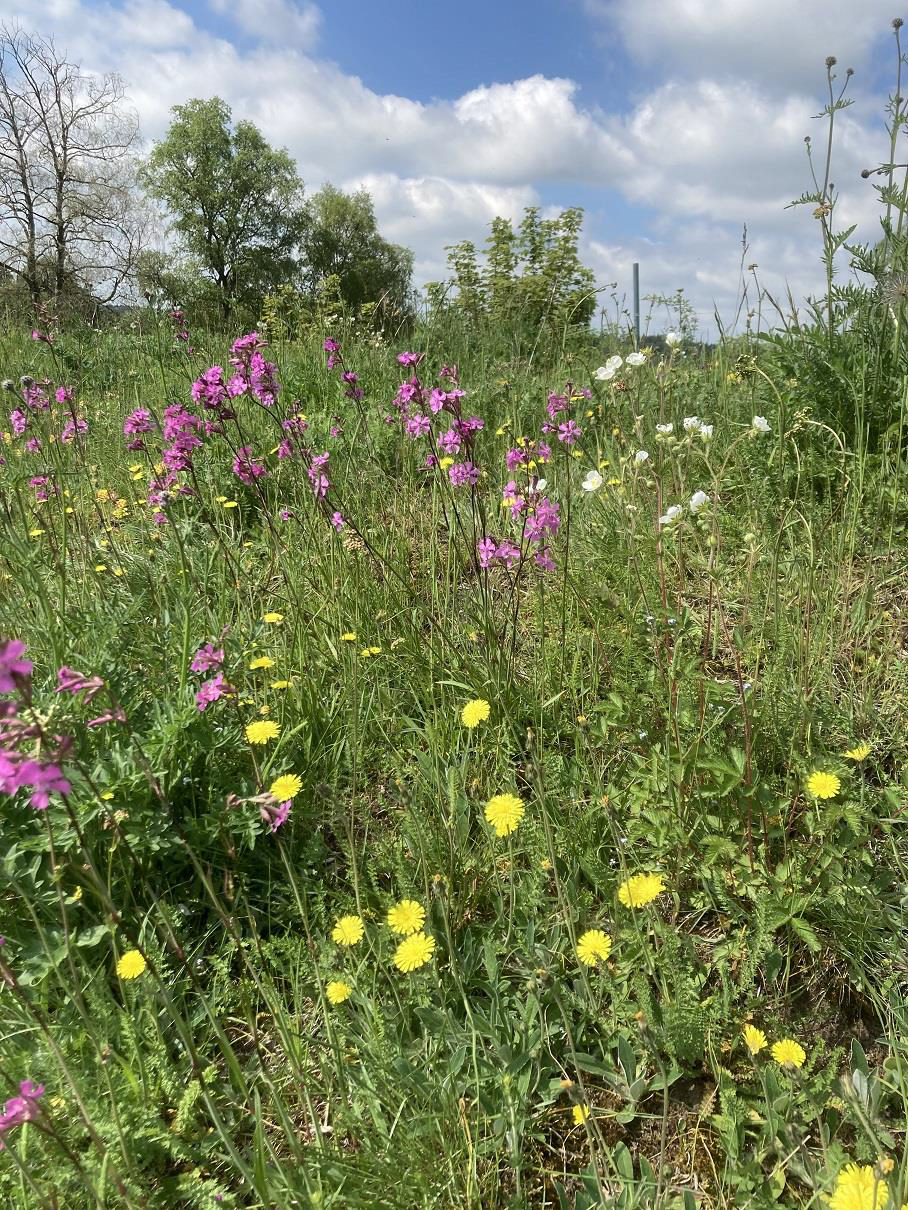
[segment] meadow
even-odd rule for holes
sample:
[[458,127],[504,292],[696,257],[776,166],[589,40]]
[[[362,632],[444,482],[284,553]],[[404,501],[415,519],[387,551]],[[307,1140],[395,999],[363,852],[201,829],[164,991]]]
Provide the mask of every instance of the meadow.
[[0,891],[0,1202],[18,1208],[439,1207],[896,1208],[908,1201],[908,1002],[906,998],[906,484],[900,307],[867,292],[845,326],[814,325],[702,347],[676,333],[635,350],[614,333],[511,350],[490,333],[429,319],[396,341],[340,315],[293,337],[187,331],[181,317],[152,312],[105,331],[0,335],[0,772],[4,837]]

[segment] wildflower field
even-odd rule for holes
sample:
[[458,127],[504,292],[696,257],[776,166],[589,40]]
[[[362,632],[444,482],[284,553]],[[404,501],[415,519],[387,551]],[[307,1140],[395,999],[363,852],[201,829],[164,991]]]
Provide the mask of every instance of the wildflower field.
[[495,355],[449,326],[420,327],[405,349],[343,323],[295,342],[186,333],[179,317],[149,315],[136,330],[0,338],[5,384],[0,492],[0,785],[3,790],[0,1201],[8,1207],[822,1207],[859,1210],[908,1202],[905,767],[906,650],[904,396],[877,413],[866,381],[835,391],[807,334],[765,349],[745,340],[705,350],[675,336],[637,354],[590,339],[551,358]]

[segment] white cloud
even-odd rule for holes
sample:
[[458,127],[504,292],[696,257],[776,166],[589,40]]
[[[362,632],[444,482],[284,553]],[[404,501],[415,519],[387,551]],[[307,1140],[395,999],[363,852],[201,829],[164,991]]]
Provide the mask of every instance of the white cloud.
[[246,34],[257,39],[278,44],[310,48],[315,45],[322,15],[314,3],[295,0],[209,0],[210,6],[217,13],[225,16]]

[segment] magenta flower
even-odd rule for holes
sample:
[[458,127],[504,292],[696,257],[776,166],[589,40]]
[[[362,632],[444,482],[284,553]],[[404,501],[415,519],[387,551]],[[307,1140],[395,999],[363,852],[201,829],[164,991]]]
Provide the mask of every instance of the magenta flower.
[[468,485],[473,486],[478,483],[480,475],[479,468],[474,465],[470,460],[462,463],[456,463],[450,467],[448,471],[450,481],[453,486],[463,486]]
[[82,418],[71,416],[66,421],[62,430],[60,440],[64,443],[68,443],[72,441],[76,435],[82,435],[88,431],[88,422]]
[[324,340],[323,345],[323,350],[328,353],[335,353],[340,350],[340,346],[338,342],[329,337]]
[[198,710],[202,712],[211,704],[219,699],[230,691],[230,686],[225,682],[222,672],[204,683],[196,693],[195,698]]
[[58,682],[55,692],[60,693],[69,693],[73,695],[85,692],[85,702],[90,702],[104,687],[104,681],[99,677],[89,677],[63,665],[58,672]]
[[54,763],[42,763],[37,760],[32,759],[23,761],[18,770],[19,787],[31,787],[33,791],[30,798],[31,806],[38,811],[48,809],[50,793],[55,792],[65,796],[71,792],[70,783],[64,778],[58,765]]
[[195,654],[191,662],[191,671],[197,674],[203,674],[222,665],[224,658],[224,649],[216,649],[213,644],[209,642],[199,649]]
[[430,430],[430,419],[426,416],[418,413],[411,416],[406,420],[405,429],[407,433],[413,440],[428,435]]
[[145,408],[137,408],[127,416],[123,423],[123,433],[127,436],[132,436],[136,434],[151,432],[155,427],[149,410]]
[[13,436],[20,436],[25,432],[28,425],[28,419],[25,413],[18,409],[13,409],[10,414],[10,420]]
[[269,825],[269,831],[273,834],[284,824],[290,815],[291,807],[291,801],[287,801],[277,804],[263,804],[260,808],[260,815],[263,821]]
[[581,434],[582,436],[582,431],[574,420],[572,419],[562,423],[558,427],[558,440],[567,445],[573,445]]
[[246,485],[252,485],[256,479],[267,474],[264,464],[256,460],[250,455],[251,447],[246,445],[238,448],[232,464],[233,473]]
[[446,455],[453,456],[459,453],[461,446],[461,437],[453,425],[449,430],[437,438],[437,444],[440,450]]
[[346,521],[342,514],[338,511],[335,511],[332,515],[331,522],[338,533],[346,526]]
[[23,641],[10,639],[0,643],[0,693],[11,693],[16,691],[20,684],[31,676],[33,668],[33,662],[20,658],[26,650],[26,645]]
[[[32,1080],[22,1080],[19,1086],[19,1095],[8,1099],[0,1113],[0,1134],[35,1119],[38,1114],[38,1101],[44,1094],[45,1089],[43,1084],[37,1086]],[[0,1150],[4,1146],[0,1142]]]
[[87,721],[86,726],[91,728],[112,722],[127,723],[127,718],[121,707],[114,707],[109,711],[93,719]]
[[400,365],[405,366],[416,366],[424,359],[425,353],[403,352],[397,355],[397,360]]

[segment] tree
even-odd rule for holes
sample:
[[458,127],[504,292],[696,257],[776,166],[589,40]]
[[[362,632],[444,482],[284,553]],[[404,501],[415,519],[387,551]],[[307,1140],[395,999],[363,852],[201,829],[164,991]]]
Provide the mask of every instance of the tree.
[[172,219],[172,227],[187,253],[216,285],[224,321],[239,307],[257,309],[268,290],[297,273],[296,252],[302,230],[302,184],[288,152],[271,148],[255,125],[241,120],[231,129],[231,110],[222,99],[215,97],[208,100],[193,99],[172,109],[173,121],[164,139],[154,145],[142,174],[149,193],[165,205]]
[[350,195],[327,183],[306,205],[302,238],[303,279],[307,288],[314,295],[322,281],[333,275],[338,279],[340,294],[344,302],[355,311],[368,302],[377,303],[390,314],[398,316],[409,311],[413,257],[409,250],[387,241],[378,233],[371,196],[364,189]]
[[0,28],[0,264],[25,286],[34,309],[50,294],[57,312],[64,294],[90,289],[98,302],[111,301],[132,272],[145,230],[144,213],[136,197],[133,150],[138,138],[137,116],[125,105],[123,85],[117,75],[89,76],[57,52],[53,42],[5,25]]

